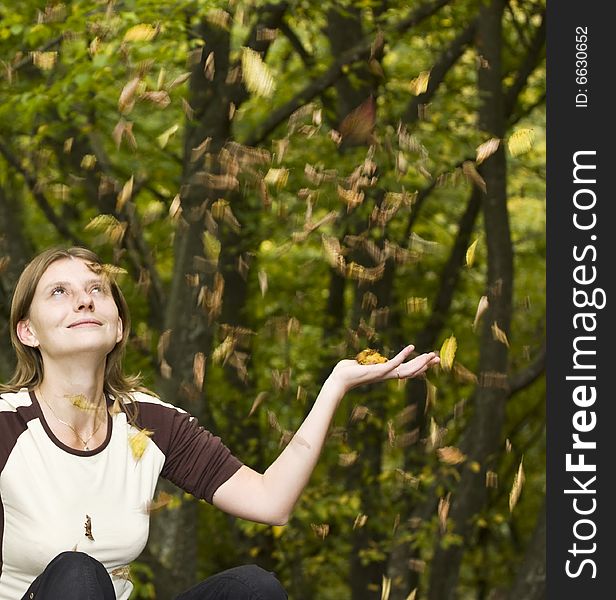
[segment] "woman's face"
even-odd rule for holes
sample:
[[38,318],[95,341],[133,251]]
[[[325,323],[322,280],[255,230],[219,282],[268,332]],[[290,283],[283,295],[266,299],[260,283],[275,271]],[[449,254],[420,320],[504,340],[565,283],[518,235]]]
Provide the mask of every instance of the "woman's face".
[[104,277],[93,272],[84,260],[76,258],[66,258],[55,261],[46,269],[38,283],[30,308],[28,317],[18,323],[17,332],[20,340],[26,345],[39,348],[43,357],[57,358],[92,353],[106,356],[122,338],[123,325],[108,282]]

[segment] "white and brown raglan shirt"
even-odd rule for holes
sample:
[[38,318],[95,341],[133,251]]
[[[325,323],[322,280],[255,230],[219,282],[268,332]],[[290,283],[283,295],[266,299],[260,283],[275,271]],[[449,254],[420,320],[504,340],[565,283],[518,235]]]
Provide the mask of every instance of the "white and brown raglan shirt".
[[[47,424],[35,394],[24,389],[15,393],[3,393],[0,397],[0,600],[16,600],[22,597],[31,583],[58,553],[74,550],[85,552],[100,561],[111,574],[117,599],[128,600],[133,585],[125,578],[125,567],[139,556],[146,544],[149,528],[149,509],[159,476],[164,477],[198,498],[211,502],[216,489],[236,472],[242,464],[217,437],[198,425],[196,419],[187,413],[152,396],[139,392],[131,395],[138,411],[134,425],[127,422],[127,416],[123,411],[110,416],[106,439],[100,447],[90,451],[78,451],[67,446],[57,439]],[[146,449],[135,452],[134,437],[142,429],[152,433],[148,436],[140,435]]]

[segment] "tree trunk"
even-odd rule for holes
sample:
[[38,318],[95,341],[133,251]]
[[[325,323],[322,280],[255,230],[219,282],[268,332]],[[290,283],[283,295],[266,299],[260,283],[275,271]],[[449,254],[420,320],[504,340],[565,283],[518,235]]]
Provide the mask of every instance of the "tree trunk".
[[[462,448],[468,458],[467,464],[476,461],[480,466],[478,473],[467,467],[462,468],[460,482],[453,493],[450,514],[450,528],[464,540],[468,539],[473,529],[472,518],[484,505],[486,497],[485,474],[490,469],[501,440],[501,432],[505,416],[508,346],[494,337],[492,326],[496,325],[509,337],[513,281],[513,260],[507,208],[506,165],[504,150],[501,145],[498,151],[485,161],[483,173],[487,189],[484,199],[483,210],[488,256],[488,269],[487,291],[490,307],[484,317],[481,339],[479,384],[474,397],[474,409]],[[482,63],[478,78],[479,93],[482,100],[479,112],[479,128],[489,136],[503,139],[505,128],[501,79],[502,18],[505,4],[503,0],[493,0],[481,8],[478,29],[478,50]],[[431,566],[429,600],[449,600],[456,597],[456,590],[464,549],[462,545],[443,546],[438,539]]]

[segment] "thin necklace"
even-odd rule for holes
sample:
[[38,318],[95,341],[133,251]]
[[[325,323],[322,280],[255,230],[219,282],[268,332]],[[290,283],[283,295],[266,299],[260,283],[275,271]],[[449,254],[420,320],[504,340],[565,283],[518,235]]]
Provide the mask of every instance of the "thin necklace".
[[[56,420],[67,427],[71,429],[83,445],[86,452],[90,450],[88,444],[100,428],[104,421],[103,419],[92,432],[88,438],[84,440],[75,427],[58,417],[51,405],[48,403],[39,386],[38,392],[40,396],[45,403],[49,408]],[[96,414],[95,419],[96,421]]]

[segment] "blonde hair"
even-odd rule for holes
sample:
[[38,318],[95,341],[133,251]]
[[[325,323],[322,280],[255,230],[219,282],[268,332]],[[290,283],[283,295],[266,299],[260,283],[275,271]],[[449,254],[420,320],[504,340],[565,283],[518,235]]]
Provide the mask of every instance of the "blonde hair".
[[[13,375],[7,384],[0,385],[0,391],[17,391],[23,388],[33,389],[42,383],[44,375],[43,361],[39,349],[23,344],[17,334],[17,324],[27,318],[38,283],[49,266],[56,261],[69,258],[76,258],[85,261],[90,269],[96,273],[105,272],[105,267],[100,258],[91,250],[81,247],[51,248],[42,252],[29,262],[20,276],[15,288],[11,304],[10,323],[11,342],[16,353],[17,363]],[[122,362],[130,331],[130,316],[127,303],[114,277],[109,277],[109,285],[123,325],[122,337],[106,358],[104,392],[112,396],[125,406],[124,399],[133,391],[149,391],[141,385],[139,376],[125,375],[122,368]],[[129,418],[132,411],[128,411]]]

